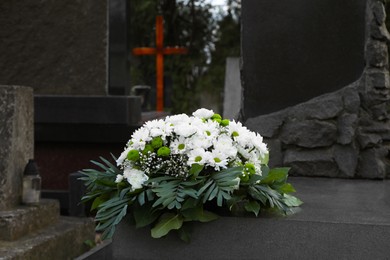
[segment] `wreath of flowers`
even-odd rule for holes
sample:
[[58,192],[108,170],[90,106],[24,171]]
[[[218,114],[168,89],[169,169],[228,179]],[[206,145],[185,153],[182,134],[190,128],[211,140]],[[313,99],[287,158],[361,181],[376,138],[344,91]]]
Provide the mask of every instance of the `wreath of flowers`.
[[129,211],[137,227],[151,226],[151,236],[155,238],[163,237],[173,230],[177,230],[182,240],[188,240],[189,236],[183,228],[187,223],[194,221],[207,222],[217,219],[218,215],[206,209],[208,204],[231,210],[243,209],[257,216],[262,209],[272,209],[288,214],[293,207],[299,206],[302,202],[288,193],[295,191],[291,184],[287,183],[288,168],[269,169],[268,164],[269,152],[262,136],[249,130],[239,122],[223,119],[211,110],[202,108],[194,112],[192,116],[183,114],[168,116],[164,119],[149,121],[133,133],[124,150],[116,161],[116,166],[102,157],[103,163],[91,161],[101,169],[87,169],[82,171],[88,192],[82,201],[93,200],[92,210],[96,210],[96,230],[103,233],[102,238],[109,238],[113,236],[116,226]]

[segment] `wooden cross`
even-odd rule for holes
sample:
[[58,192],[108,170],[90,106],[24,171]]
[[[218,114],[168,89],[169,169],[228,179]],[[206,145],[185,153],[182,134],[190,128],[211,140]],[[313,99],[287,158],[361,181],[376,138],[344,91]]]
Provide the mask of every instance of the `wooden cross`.
[[164,70],[163,65],[164,55],[181,54],[185,54],[188,52],[187,48],[177,47],[168,47],[164,48],[163,43],[163,17],[159,15],[160,16],[156,16],[156,48],[148,47],[144,47],[134,48],[131,52],[135,55],[156,55],[156,99],[157,103],[156,108],[157,111],[163,111],[164,103],[164,91],[163,87]]

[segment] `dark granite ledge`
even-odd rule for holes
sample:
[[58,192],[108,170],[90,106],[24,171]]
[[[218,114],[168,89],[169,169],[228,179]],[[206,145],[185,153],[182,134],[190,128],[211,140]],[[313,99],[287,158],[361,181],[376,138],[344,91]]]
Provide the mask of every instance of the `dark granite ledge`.
[[379,224],[390,225],[390,180],[355,180],[343,179],[321,178],[295,177],[290,177],[289,180],[293,185],[297,191],[294,195],[300,198],[304,203],[298,213],[288,217],[290,220],[313,221],[333,223],[375,224]]

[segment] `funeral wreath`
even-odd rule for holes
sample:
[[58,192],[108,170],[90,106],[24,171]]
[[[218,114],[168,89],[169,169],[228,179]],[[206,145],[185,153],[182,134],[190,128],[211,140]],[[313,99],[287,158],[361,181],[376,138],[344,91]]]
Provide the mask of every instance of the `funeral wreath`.
[[289,194],[295,191],[292,185],[287,182],[288,168],[279,168],[269,169],[268,164],[269,152],[262,136],[249,130],[239,122],[227,120],[210,110],[202,108],[194,112],[191,117],[184,114],[168,116],[164,119],[149,121],[133,133],[119,158],[114,158],[116,165],[101,157],[102,162],[92,161],[99,169],[82,169],[83,179],[87,187],[87,192],[82,201],[92,201],[92,210],[96,211],[96,231],[102,232],[102,238],[109,238],[113,236],[116,227],[126,214],[130,214],[137,228],[151,226],[151,237],[156,238],[162,237],[176,229],[183,240],[188,240],[189,236],[184,227],[191,221],[207,222],[217,219],[218,215],[209,209],[220,207],[233,211],[238,208],[258,216],[261,210],[271,209],[287,214],[302,203],[299,199]]

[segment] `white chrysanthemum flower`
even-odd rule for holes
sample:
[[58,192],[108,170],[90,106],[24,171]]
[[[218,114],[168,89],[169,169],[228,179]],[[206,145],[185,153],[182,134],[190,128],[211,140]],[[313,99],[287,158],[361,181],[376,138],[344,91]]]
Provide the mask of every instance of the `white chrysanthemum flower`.
[[183,124],[176,125],[174,128],[174,132],[178,135],[185,137],[188,137],[196,133],[197,132],[197,128],[193,125],[189,123],[181,123]]
[[165,121],[171,125],[174,126],[179,125],[177,124],[187,123],[191,120],[190,119],[187,114],[177,114],[179,115],[175,115],[166,117]]
[[211,118],[214,114],[215,113],[211,110],[209,110],[204,108],[200,108],[202,109],[199,109],[194,112],[193,111],[193,116],[194,116],[201,119],[207,119]]
[[211,158],[210,156],[210,152],[207,151],[201,148],[197,148],[193,150],[191,150],[188,154],[188,158],[189,156],[187,163],[190,166],[195,163],[202,165],[206,164]]
[[220,133],[220,127],[219,123],[216,122],[211,120],[206,121],[208,122],[202,122],[202,123],[198,125],[198,133],[199,135],[203,135],[210,139],[215,139]]
[[225,153],[220,152],[222,151],[217,150],[213,150],[207,163],[207,165],[211,166],[212,167],[217,171],[219,171],[222,169],[226,169],[228,165],[228,158]]
[[118,174],[116,177],[115,183],[119,183],[123,181],[124,177],[123,175]]
[[263,141],[263,137],[259,134],[254,133],[254,137],[253,142],[254,147],[261,153],[261,157],[264,158],[264,156],[268,153],[268,149],[266,144]]
[[139,189],[143,187],[142,186],[149,178],[144,172],[136,169],[130,168],[125,168],[124,171],[123,176],[131,185],[133,190]]
[[150,141],[152,138],[149,133],[149,131],[147,128],[141,127],[133,133],[131,141],[131,147],[134,149],[144,150],[146,142]]
[[171,142],[169,147],[174,154],[183,154],[189,150],[188,143],[188,139],[181,136],[178,137],[180,138],[177,138],[172,141]]
[[188,141],[188,148],[192,150],[193,149],[201,148],[203,149],[207,149],[211,147],[213,143],[212,144],[212,139],[208,138],[207,137],[203,135],[196,134],[187,139]]
[[127,156],[127,155],[132,148],[131,147],[127,147],[121,154],[117,160],[116,159],[117,166],[122,165]]
[[233,141],[228,135],[224,134],[221,134],[215,141],[214,139],[213,145],[214,149],[220,152],[220,153],[224,153],[226,156],[227,157],[233,158],[236,157],[237,153],[237,148],[234,146]]

